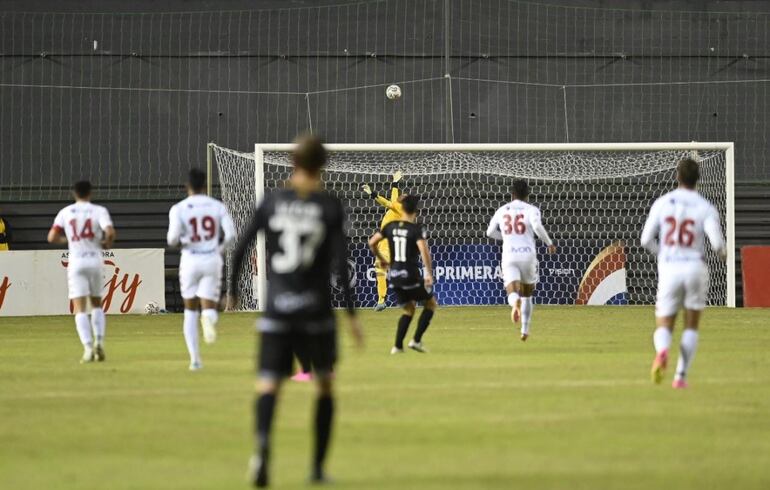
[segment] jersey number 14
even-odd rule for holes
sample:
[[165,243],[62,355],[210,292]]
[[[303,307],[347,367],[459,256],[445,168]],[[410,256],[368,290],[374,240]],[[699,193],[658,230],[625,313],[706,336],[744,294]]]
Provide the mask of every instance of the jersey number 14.
[[82,239],[93,239],[95,235],[92,228],[92,223],[91,219],[87,219],[84,223],[81,231],[79,233],[77,227],[78,224],[76,219],[71,219],[69,223],[72,233],[70,238],[73,242],[78,241]]

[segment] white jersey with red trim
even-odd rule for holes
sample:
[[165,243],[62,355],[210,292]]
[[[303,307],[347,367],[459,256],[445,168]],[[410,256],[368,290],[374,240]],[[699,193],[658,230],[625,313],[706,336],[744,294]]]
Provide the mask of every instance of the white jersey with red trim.
[[498,209],[491,220],[487,232],[488,237],[503,241],[502,254],[504,260],[508,257],[527,255],[536,256],[535,234],[547,245],[552,245],[552,241],[542,224],[540,210],[535,206],[520,200],[514,200]]
[[177,203],[171,209],[169,215],[169,228],[167,236],[167,241],[170,246],[182,245],[182,255],[204,255],[221,252],[223,247],[235,240],[235,228],[232,220],[224,204],[218,200],[202,194],[195,194]]
[[84,201],[79,201],[60,210],[53,223],[54,228],[64,233],[68,241],[69,257],[69,268],[73,268],[83,263],[102,263],[102,242],[104,238],[104,230],[113,225],[109,212],[105,207]]
[[641,236],[641,244],[653,253],[657,253],[659,264],[664,263],[695,261],[703,261],[705,252],[705,240],[707,236],[715,252],[724,249],[725,245],[718,212],[711,203],[694,190],[679,188],[658,198],[652,206]]

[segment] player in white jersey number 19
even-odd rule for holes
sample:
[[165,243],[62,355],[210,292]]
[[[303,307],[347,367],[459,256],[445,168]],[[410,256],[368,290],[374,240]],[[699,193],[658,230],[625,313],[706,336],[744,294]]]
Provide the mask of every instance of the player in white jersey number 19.
[[[115,237],[115,231],[108,211],[103,207],[91,203],[91,184],[87,181],[78,181],[73,187],[75,203],[63,208],[57,215],[47,237],[48,243],[61,244],[68,244],[69,253],[67,269],[69,298],[72,302],[77,332],[84,347],[84,352],[81,362],[104,361],[106,358],[104,348],[106,320],[102,305],[101,295],[104,282],[102,250],[111,247]],[[89,299],[91,307],[91,317],[87,314]]]
[[199,347],[198,324],[199,318],[203,329],[205,343],[213,343],[216,339],[217,309],[221,293],[223,254],[228,245],[235,240],[235,230],[233,222],[223,203],[205,194],[206,182],[206,175],[198,169],[191,169],[187,185],[188,197],[172,207],[169,214],[169,225],[167,240],[169,246],[181,246],[182,250],[179,271],[180,287],[184,305],[184,316],[183,331],[190,358],[190,370],[195,371],[202,367]]
[[678,389],[685,388],[687,372],[697,349],[699,320],[706,304],[709,286],[708,269],[704,260],[706,237],[714,251],[724,260],[726,252],[718,214],[715,208],[695,190],[699,175],[698,163],[689,158],[679,161],[677,168],[678,188],[657,199],[652,206],[641,236],[641,245],[658,256],[658,287],[656,303],[656,329],[652,338],[656,354],[651,371],[652,382],[661,383],[667,365],[675,320],[679,309],[683,308],[685,328],[680,342],[680,353],[672,386]]
[[521,340],[526,341],[529,336],[530,323],[533,309],[532,297],[538,278],[538,264],[534,234],[547,244],[549,253],[555,253],[556,248],[542,224],[540,212],[538,208],[528,203],[529,188],[526,181],[518,180],[513,183],[513,201],[499,208],[492,218],[487,231],[487,237],[503,241],[501,267],[509,304],[512,308],[511,317],[514,323],[521,321]]

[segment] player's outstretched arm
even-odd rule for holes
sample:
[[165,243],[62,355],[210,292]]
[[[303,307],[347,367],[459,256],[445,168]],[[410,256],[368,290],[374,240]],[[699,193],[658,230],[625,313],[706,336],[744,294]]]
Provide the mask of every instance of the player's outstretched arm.
[[402,171],[398,170],[393,174],[391,186],[390,199],[391,204],[398,201],[400,194],[399,184],[403,177]]
[[432,260],[428,244],[426,239],[421,239],[417,241],[417,245],[421,255],[421,257],[425,270],[424,282],[426,287],[432,287],[434,283],[432,263]]
[[378,204],[388,209],[393,209],[393,202],[373,192],[371,185],[365,183],[362,187],[363,192],[369,197],[373,198]]
[[389,261],[382,255],[377,246],[384,238],[383,234],[379,231],[376,231],[370,238],[368,242],[369,247],[372,252],[382,265],[387,268],[389,265]]

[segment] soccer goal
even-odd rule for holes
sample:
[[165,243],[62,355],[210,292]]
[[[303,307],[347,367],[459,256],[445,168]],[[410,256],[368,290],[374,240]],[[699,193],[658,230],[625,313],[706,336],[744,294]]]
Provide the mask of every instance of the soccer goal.
[[[542,209],[543,222],[558,246],[558,253],[550,255],[540,246],[540,282],[534,297],[538,304],[654,304],[657,270],[655,258],[639,246],[640,233],[653,200],[675,187],[675,167],[681,157],[692,156],[700,163],[701,175],[698,190],[718,208],[728,246],[728,260],[723,262],[709,249],[705,256],[711,275],[708,305],[735,306],[735,277],[733,143],[697,143],[495,144],[327,144],[331,156],[323,177],[327,188],[336,193],[347,205],[350,242],[349,269],[358,307],[370,307],[376,303],[376,278],[367,239],[377,228],[385,210],[360,190],[366,182],[382,195],[389,197],[391,175],[399,169],[404,175],[400,190],[422,197],[419,219],[427,226],[434,263],[437,298],[442,305],[501,305],[506,303],[499,270],[500,246],[484,235],[493,211],[511,199],[511,183],[518,178],[528,179],[531,189],[530,201]],[[210,162],[216,163],[221,194],[239,230],[243,229],[255,207],[266,191],[282,187],[291,173],[290,144],[257,144],[252,154],[209,145]],[[258,309],[264,296],[266,268],[263,239],[259,239],[241,276],[243,309]]]

